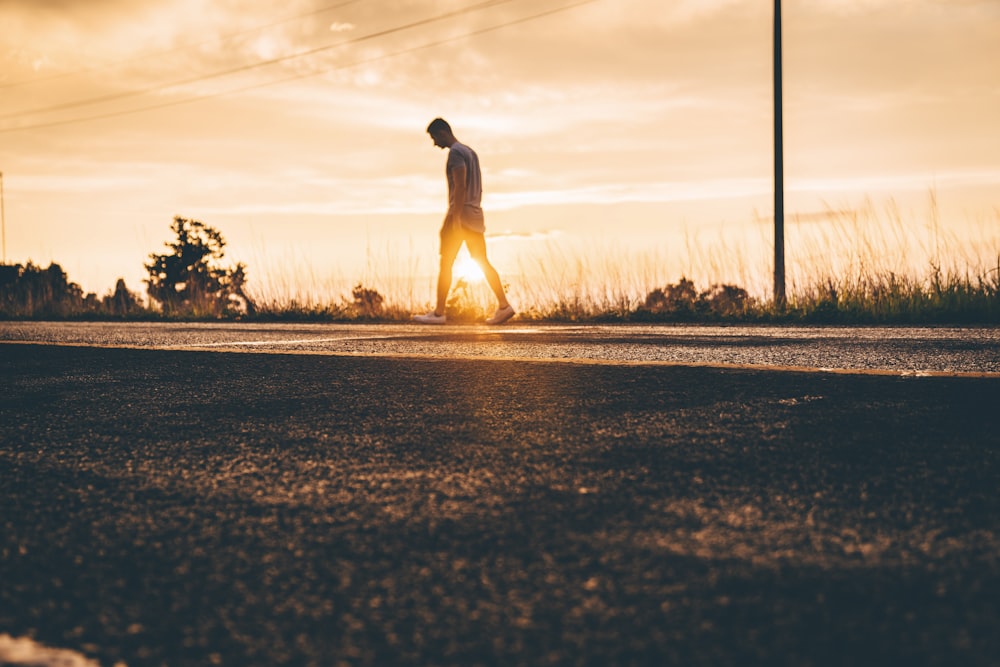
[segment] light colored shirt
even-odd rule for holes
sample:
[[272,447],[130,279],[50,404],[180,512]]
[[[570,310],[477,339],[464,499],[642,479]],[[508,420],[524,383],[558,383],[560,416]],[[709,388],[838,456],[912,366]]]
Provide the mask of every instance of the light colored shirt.
[[484,233],[485,229],[484,215],[481,207],[482,191],[482,179],[478,156],[473,149],[459,142],[455,142],[450,148],[446,168],[449,187],[449,204],[453,201],[454,194],[451,173],[453,169],[464,165],[466,174],[465,189],[465,202],[461,215],[462,226],[473,231]]

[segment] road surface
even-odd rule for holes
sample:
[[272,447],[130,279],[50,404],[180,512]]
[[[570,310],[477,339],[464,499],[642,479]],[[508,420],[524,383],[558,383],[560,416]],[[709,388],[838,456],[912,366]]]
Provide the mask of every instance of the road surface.
[[11,637],[73,652],[106,667],[159,665],[995,665],[1000,651],[1000,381],[996,376],[996,331],[929,329],[763,329],[636,327],[445,328],[317,326],[34,324],[4,323],[0,356],[0,664]]
[[806,370],[884,372],[890,374],[968,374],[1000,377],[1000,328],[858,327],[751,327],[622,325],[477,326],[282,324],[201,324],[37,323],[0,322],[0,340],[160,349],[265,352],[328,355],[364,355],[386,357],[529,359],[556,361],[733,366]]

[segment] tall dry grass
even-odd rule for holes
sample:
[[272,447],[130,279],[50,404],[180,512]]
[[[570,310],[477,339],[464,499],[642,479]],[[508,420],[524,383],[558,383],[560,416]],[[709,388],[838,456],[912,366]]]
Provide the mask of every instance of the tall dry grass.
[[[726,319],[851,322],[1000,322],[1000,208],[987,217],[957,226],[943,224],[935,194],[931,191],[925,211],[905,212],[891,199],[879,205],[870,200],[853,209],[828,208],[815,216],[791,216],[786,221],[786,308],[780,310],[770,297],[773,280],[772,220],[756,217],[751,224],[718,228],[709,233],[688,229],[637,251],[606,242],[557,239],[536,243],[498,268],[522,319],[559,321],[630,320],[641,311],[649,293],[688,279],[705,295],[716,285],[738,286],[749,295],[739,312],[727,308]],[[263,317],[403,320],[432,306],[436,266],[422,253],[386,249],[368,250],[364,274],[352,279],[291,262],[303,270],[294,276],[268,274],[248,287]],[[494,305],[494,296],[483,282],[457,282],[448,305],[451,321],[472,321],[486,316]],[[358,286],[377,291],[384,298],[379,313],[361,312],[351,291]]]

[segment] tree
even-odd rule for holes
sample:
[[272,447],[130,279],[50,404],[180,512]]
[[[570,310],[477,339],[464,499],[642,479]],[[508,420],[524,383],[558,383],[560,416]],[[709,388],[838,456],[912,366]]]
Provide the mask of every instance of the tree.
[[172,243],[166,243],[171,253],[150,255],[151,262],[145,265],[150,277],[146,282],[149,296],[160,304],[166,315],[218,316],[252,309],[252,303],[242,290],[246,280],[246,266],[240,262],[231,268],[220,267],[217,262],[224,257],[225,241],[219,231],[197,220],[186,219],[178,216],[174,218],[171,228],[177,239]]

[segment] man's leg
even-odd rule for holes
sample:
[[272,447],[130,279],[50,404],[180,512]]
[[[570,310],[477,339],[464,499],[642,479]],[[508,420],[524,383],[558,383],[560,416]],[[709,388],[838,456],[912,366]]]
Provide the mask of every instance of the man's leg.
[[453,275],[453,265],[462,243],[462,235],[459,231],[443,229],[441,235],[440,261],[436,300],[435,315],[441,316],[445,314],[448,294],[451,287]]
[[471,257],[479,266],[498,301],[499,309],[505,309],[510,307],[500,278],[498,273],[488,260],[484,235],[480,233],[466,231],[465,240]]

